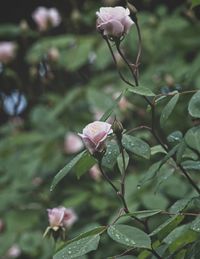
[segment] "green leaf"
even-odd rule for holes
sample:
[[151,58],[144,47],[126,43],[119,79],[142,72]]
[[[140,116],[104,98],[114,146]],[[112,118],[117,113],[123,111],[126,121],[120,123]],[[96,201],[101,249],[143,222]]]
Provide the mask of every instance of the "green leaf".
[[187,160],[187,161],[182,162],[181,165],[185,168],[183,169],[190,170],[195,170],[199,171],[200,169],[200,161]]
[[199,259],[200,257],[200,240],[197,240],[192,246],[192,247],[187,249],[187,253],[185,259]]
[[167,153],[164,148],[160,145],[155,145],[157,146],[151,147],[151,155],[154,155],[160,153],[167,154]]
[[114,142],[113,143],[112,141],[107,144],[107,149],[105,155],[103,156],[102,163],[103,167],[107,167],[105,168],[112,170],[115,165],[117,161],[117,157],[118,157],[120,153],[118,145]]
[[125,163],[125,167],[124,169],[123,161],[123,157],[121,153],[117,158],[117,161],[118,167],[122,175],[124,171],[125,170],[126,170],[128,166],[129,162],[129,157],[128,153],[124,150],[124,157]]
[[98,109],[96,110],[104,111],[108,109],[112,106],[113,106],[113,102],[114,102],[112,98],[107,94],[103,92],[99,91],[99,89],[90,88],[89,90],[88,88],[87,95],[88,101],[93,110]]
[[162,128],[163,127],[165,126],[165,122],[166,122],[173,111],[177,103],[179,98],[179,94],[178,93],[174,95],[164,108],[161,114],[160,120],[160,124]]
[[192,8],[196,7],[196,6],[200,5],[200,0],[192,0]]
[[178,225],[179,225],[184,218],[184,216],[182,215],[174,215],[162,224],[151,233],[150,236],[158,235],[158,238],[162,240],[164,238]]
[[139,95],[146,96],[155,96],[155,94],[148,88],[140,86],[136,86],[138,87],[129,87],[128,90],[130,92],[132,92]]
[[20,31],[20,26],[11,24],[4,24],[0,26],[0,38],[8,38],[12,39],[18,37],[20,35],[21,29]]
[[161,210],[156,209],[154,210],[150,210],[138,211],[125,214],[120,217],[134,216],[140,219],[152,217],[153,216],[161,213],[163,211]]
[[56,176],[54,177],[51,187],[51,192],[59,182],[67,175],[78,162],[80,163],[80,160],[84,160],[87,159],[88,155],[87,151],[85,150],[79,154],[70,161],[64,168],[60,170]]
[[72,240],[68,242],[66,246],[55,254],[53,258],[54,259],[64,259],[62,258],[70,259],[75,258],[79,256],[82,256],[86,254],[91,251],[96,250],[98,246],[100,238],[100,234],[102,234],[106,229],[106,227],[102,226],[104,227],[99,227],[82,234]]
[[200,118],[200,91],[199,91],[193,95],[189,103],[188,108],[189,113],[192,117],[199,118]]
[[185,141],[188,146],[193,149],[198,151],[200,154],[200,126],[197,126],[192,128],[188,131],[187,132],[185,136]]
[[200,232],[200,216],[197,216],[196,218],[191,224],[190,228],[195,231],[198,232]]
[[[172,243],[171,245],[170,243],[169,250],[172,254],[173,253],[182,247],[183,247],[188,244],[192,243],[197,240],[199,233],[197,233],[191,230],[188,230],[179,237],[173,242]],[[181,259],[184,258],[186,257],[181,257]]]
[[162,194],[156,195],[152,193],[146,193],[142,195],[141,198],[142,205],[147,209],[158,209],[158,210],[160,209],[165,210],[167,207],[169,203],[167,198],[163,195]]
[[76,175],[78,179],[83,175],[95,164],[96,164],[96,161],[87,151],[82,157],[76,164],[74,168],[74,170],[76,173]]
[[187,146],[186,145],[184,139],[180,144],[176,153],[176,160],[177,164],[180,164],[181,161]]
[[126,91],[123,91],[120,96],[117,97],[114,101],[114,102],[103,115],[100,119],[100,121],[106,121],[111,115],[114,109],[117,107],[118,103],[121,99],[125,92]]
[[180,142],[183,136],[182,132],[179,131],[175,131],[171,133],[167,138],[167,139],[170,143],[179,142]]
[[119,243],[123,244],[130,247],[145,248],[150,248],[151,246],[151,241],[148,235],[144,232],[137,228],[130,226],[121,224],[117,224],[115,225],[111,225],[108,229],[107,231],[109,236],[115,241]]
[[151,149],[150,151],[150,146],[144,141],[139,138],[133,136],[127,135],[123,135],[122,142],[123,145],[126,150],[131,152],[138,156],[146,159],[150,159]]
[[184,198],[186,199],[182,199],[177,201],[170,207],[169,211],[172,213],[179,213],[185,210],[188,206],[192,199],[193,198]]

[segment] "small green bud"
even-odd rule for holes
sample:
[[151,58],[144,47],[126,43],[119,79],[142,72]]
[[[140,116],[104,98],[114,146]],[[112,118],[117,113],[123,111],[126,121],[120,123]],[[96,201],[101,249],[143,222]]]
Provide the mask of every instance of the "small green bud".
[[112,125],[113,132],[116,134],[117,138],[120,138],[121,140],[122,134],[122,133],[124,129],[122,123],[118,120],[116,118]]

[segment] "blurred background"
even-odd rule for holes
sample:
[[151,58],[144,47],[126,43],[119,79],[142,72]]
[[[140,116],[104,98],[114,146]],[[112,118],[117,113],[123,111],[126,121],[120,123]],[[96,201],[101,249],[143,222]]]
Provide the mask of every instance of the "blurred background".
[[[85,0],[17,1],[7,0],[2,3],[0,11],[0,258],[48,259],[52,258],[54,247],[52,240],[41,237],[48,225],[47,209],[60,206],[74,209],[78,219],[68,231],[67,235],[69,239],[81,232],[92,227],[108,223],[114,217],[119,205],[114,193],[101,177],[96,167],[78,180],[74,171],[60,183],[53,192],[50,192],[50,186],[54,176],[73,156],[83,149],[82,141],[76,135],[87,123],[99,119],[106,110],[113,105],[114,101],[126,87],[124,83],[120,81],[105,43],[95,29],[96,19],[95,13],[101,6],[124,5],[124,1],[110,0],[99,1]],[[199,7],[192,9],[190,1],[174,1],[142,0],[132,2],[138,10],[138,17],[142,32],[143,50],[140,71],[140,83],[158,93],[168,93],[175,90],[181,91],[200,89],[200,55],[199,48],[200,36]],[[181,176],[163,169],[163,174],[154,182],[141,182],[142,177],[147,171],[151,162],[159,158],[153,155],[150,162],[134,157],[129,167],[127,182],[127,200],[133,210],[152,209],[157,208],[165,210],[178,199],[191,194],[192,190]],[[128,95],[123,97],[113,113],[127,129],[150,123],[146,105],[141,98]],[[179,106],[165,129],[165,134],[170,134],[175,128],[184,133],[193,123],[187,113],[187,103],[191,96],[186,95],[181,98]],[[119,252],[121,247],[105,237],[101,242],[99,250],[86,258],[101,259]],[[137,50],[137,35],[133,25],[131,32],[123,43],[124,52],[134,61]],[[129,77],[128,71],[119,56],[115,52],[120,69]],[[156,144],[146,132],[137,133],[151,145]],[[117,179],[115,172],[108,168],[110,176]],[[159,218],[151,222],[152,226],[158,224]],[[49,8],[56,8],[52,13],[48,14]],[[41,6],[48,8],[44,9],[38,13]]]

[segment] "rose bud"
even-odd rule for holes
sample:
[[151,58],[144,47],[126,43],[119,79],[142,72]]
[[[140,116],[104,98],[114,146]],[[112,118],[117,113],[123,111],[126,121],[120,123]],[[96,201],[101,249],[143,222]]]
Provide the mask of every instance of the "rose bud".
[[56,8],[49,8],[49,9],[45,7],[39,7],[33,12],[32,17],[33,19],[37,25],[39,30],[41,31],[45,31],[52,27],[54,27],[58,26],[61,22],[61,18],[59,13]]
[[64,149],[67,154],[73,154],[79,152],[83,147],[83,143],[79,136],[73,133],[67,133],[65,137],[64,144]]
[[118,7],[102,7],[99,12],[96,12],[97,17],[97,30],[104,34],[103,35],[116,38],[120,38],[129,32],[129,31],[131,27],[134,23],[131,19],[129,15],[130,15],[130,12],[128,8],[124,8],[120,6],[116,6]]
[[71,208],[59,207],[58,208],[48,209],[48,215],[50,227],[56,231],[60,228],[62,227],[64,228],[68,228],[72,226],[77,219],[77,215],[75,213]]
[[54,209],[50,209],[46,210],[48,211],[48,216],[50,227],[56,230],[57,229],[63,225],[62,222],[62,221],[64,217],[64,209],[62,208],[52,208]]
[[15,57],[16,47],[15,43],[11,42],[1,42],[0,45],[0,62],[4,63],[4,64],[8,63],[14,59]]
[[86,147],[93,156],[96,152],[100,153],[104,150],[105,146],[105,141],[109,134],[110,134],[114,131],[111,129],[112,125],[108,123],[99,121],[94,121],[94,122],[89,124],[83,129],[83,133],[82,134],[78,134],[81,136]]

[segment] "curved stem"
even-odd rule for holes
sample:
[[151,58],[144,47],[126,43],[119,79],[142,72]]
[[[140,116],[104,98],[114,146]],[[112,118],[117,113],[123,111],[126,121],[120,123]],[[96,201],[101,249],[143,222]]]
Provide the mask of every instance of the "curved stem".
[[121,57],[124,61],[128,67],[134,79],[136,87],[137,85],[138,87],[138,81],[137,77],[134,72],[133,69],[133,68],[124,55],[120,48],[119,44],[116,44],[116,47]]
[[114,54],[110,43],[107,37],[103,37],[105,40],[111,53],[112,57],[116,67],[117,71],[119,75],[122,80],[123,81],[127,84],[133,87],[134,87],[134,85],[124,78],[124,77],[118,67],[118,65]]
[[118,191],[117,187],[113,184],[111,180],[103,170],[102,168],[101,161],[99,161],[99,167],[102,174],[105,179],[111,186],[115,191],[117,194],[118,192]]
[[[131,213],[130,212],[127,205],[126,201],[124,197],[124,195],[122,195],[122,194],[112,182],[111,180],[104,171],[101,164],[101,159],[99,159],[99,167],[102,174],[105,179],[111,186],[117,194],[120,199],[122,203],[124,208],[124,211],[127,215],[127,213]],[[129,216],[132,218],[136,221],[141,224],[145,227],[146,223],[134,216]]]

